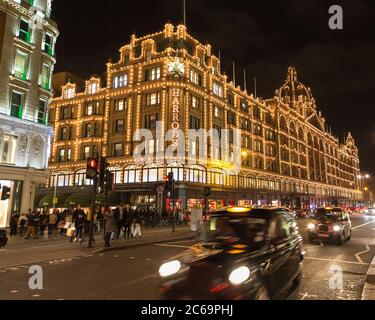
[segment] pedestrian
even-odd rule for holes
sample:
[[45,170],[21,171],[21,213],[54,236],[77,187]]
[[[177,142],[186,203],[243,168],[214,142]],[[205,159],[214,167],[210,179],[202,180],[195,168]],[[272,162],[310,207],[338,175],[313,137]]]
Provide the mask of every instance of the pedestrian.
[[21,238],[22,237],[23,237],[26,225],[28,220],[27,217],[26,213],[22,213],[21,216],[18,221],[19,229]]
[[46,229],[48,221],[48,218],[45,211],[42,211],[39,216],[40,220],[39,224],[40,228],[40,235],[43,235]]
[[49,215],[48,220],[48,230],[49,234],[53,234],[51,233],[56,229],[57,225],[57,216],[55,211],[54,211]]
[[123,221],[124,227],[124,238],[130,239],[132,235],[131,231],[131,226],[133,215],[133,213],[131,209],[129,204],[127,204],[125,205]]
[[80,205],[78,205],[78,206],[73,212],[73,214],[72,221],[76,228],[74,236],[72,236],[71,241],[72,242],[76,242],[78,238],[80,243],[83,242],[83,229],[86,223],[87,219],[85,212],[82,210]]
[[17,234],[17,227],[19,216],[18,217],[17,212],[13,212],[11,213],[10,222],[10,237],[18,235]]
[[107,207],[104,214],[106,219],[105,228],[105,248],[111,247],[110,242],[112,233],[116,232],[117,228],[117,226],[116,222],[114,218],[114,213],[111,209],[110,207]]
[[142,237],[141,232],[141,225],[142,217],[139,212],[137,213],[136,213],[134,221],[134,228],[133,237]]
[[29,239],[31,235],[34,238],[32,239],[37,239],[36,235],[37,233],[37,226],[39,225],[40,221],[40,219],[36,211],[35,210],[31,211],[31,209],[29,209],[29,213],[27,217],[28,218],[26,235],[25,239]]

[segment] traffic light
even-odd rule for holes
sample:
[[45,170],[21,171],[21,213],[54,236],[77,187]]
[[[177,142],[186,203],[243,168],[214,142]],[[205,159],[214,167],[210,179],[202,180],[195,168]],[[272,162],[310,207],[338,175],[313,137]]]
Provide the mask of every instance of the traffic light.
[[100,158],[98,171],[99,175],[99,180],[97,193],[103,193],[105,192],[106,184],[106,175],[107,169],[109,165],[106,161],[106,158],[105,157],[101,158]]
[[170,191],[174,190],[173,189],[173,182],[174,182],[173,180],[174,176],[173,172],[170,172],[165,178],[165,190]]
[[99,167],[99,163],[98,159],[94,158],[88,158],[87,162],[86,173],[86,179],[88,179],[92,180],[97,179],[98,175]]
[[2,201],[10,199],[11,188],[7,187],[8,186],[3,186],[2,191],[1,199]]

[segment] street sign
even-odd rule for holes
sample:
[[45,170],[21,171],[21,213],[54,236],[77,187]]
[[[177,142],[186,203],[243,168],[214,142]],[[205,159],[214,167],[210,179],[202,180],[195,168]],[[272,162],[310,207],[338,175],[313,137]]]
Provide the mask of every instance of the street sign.
[[55,205],[58,203],[58,198],[57,197],[53,197],[52,203]]

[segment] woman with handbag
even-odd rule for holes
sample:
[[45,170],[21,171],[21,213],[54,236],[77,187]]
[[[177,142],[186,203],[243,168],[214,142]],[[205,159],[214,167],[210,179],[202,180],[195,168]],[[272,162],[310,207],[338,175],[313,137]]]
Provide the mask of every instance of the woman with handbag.
[[111,247],[110,246],[110,244],[111,234],[117,231],[117,224],[114,218],[114,213],[111,209],[110,207],[107,207],[104,214],[106,219],[105,228],[105,248]]

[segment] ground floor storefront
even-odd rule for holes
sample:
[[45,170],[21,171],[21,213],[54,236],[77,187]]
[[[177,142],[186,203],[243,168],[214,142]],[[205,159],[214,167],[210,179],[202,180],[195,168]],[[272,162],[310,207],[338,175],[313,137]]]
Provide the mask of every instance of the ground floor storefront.
[[9,226],[10,216],[12,212],[23,213],[27,213],[28,209],[33,207],[37,187],[45,183],[49,176],[49,171],[31,169],[19,168],[7,166],[0,166],[0,182],[1,188],[5,186],[10,188],[10,199],[0,201],[0,228],[5,228]]
[[[312,210],[318,207],[330,205],[333,206],[345,206],[350,207],[359,205],[355,201],[350,199],[333,197],[303,193],[294,193],[263,189],[237,188],[211,186],[204,184],[176,183],[174,198],[174,203],[175,207],[183,211],[195,208],[204,208],[207,199],[207,205],[210,210],[214,210],[223,207],[237,205],[259,206],[263,205],[282,206]],[[148,184],[117,184],[114,192],[105,197],[103,194],[96,197],[96,205],[102,205],[107,204],[113,206],[121,204],[129,204],[135,207],[152,207],[156,209],[159,214],[170,210],[173,206],[173,202],[172,195],[164,190],[163,183],[152,183]],[[80,205],[84,207],[90,208],[92,204],[92,186],[75,188],[39,189],[35,205],[40,208],[50,208],[54,205],[57,209],[68,209]],[[205,196],[205,188],[210,187],[209,195]],[[52,203],[55,198],[55,204]]]

